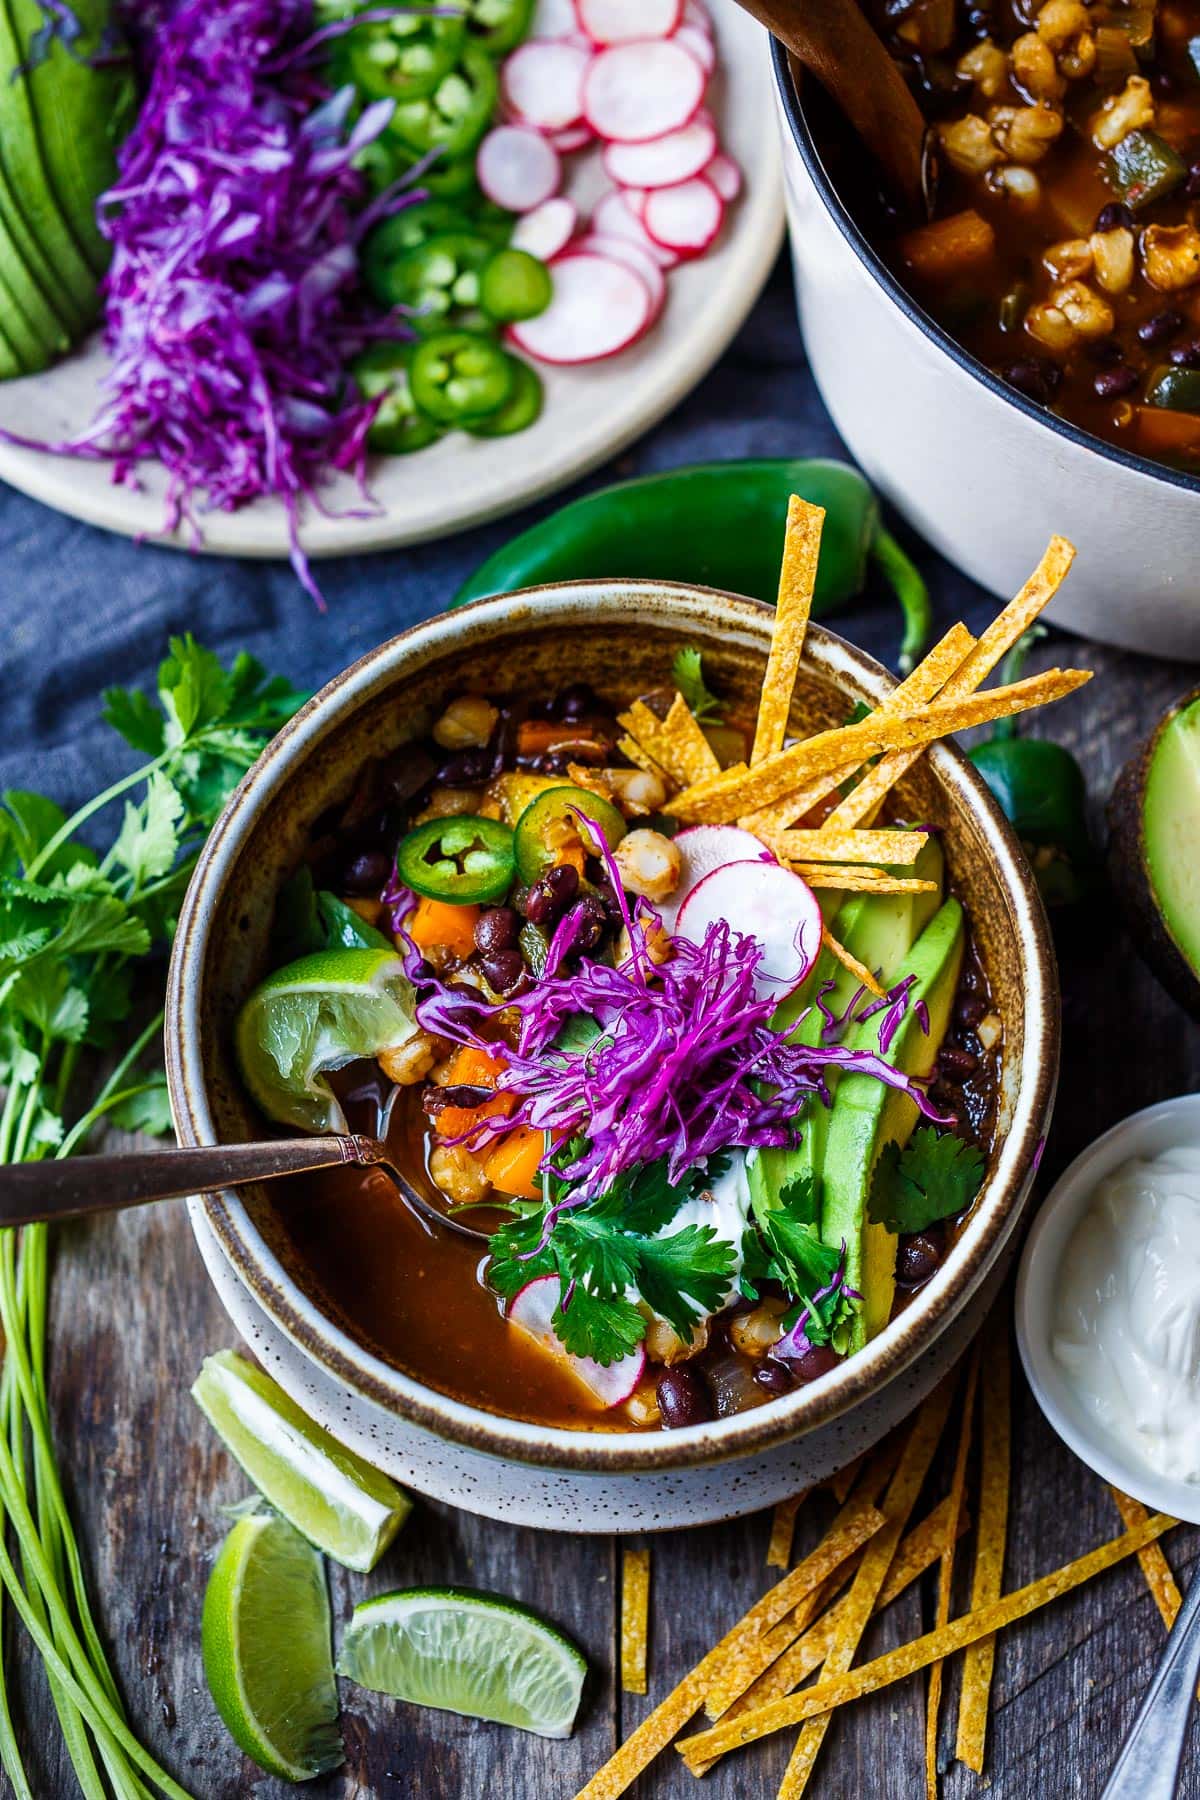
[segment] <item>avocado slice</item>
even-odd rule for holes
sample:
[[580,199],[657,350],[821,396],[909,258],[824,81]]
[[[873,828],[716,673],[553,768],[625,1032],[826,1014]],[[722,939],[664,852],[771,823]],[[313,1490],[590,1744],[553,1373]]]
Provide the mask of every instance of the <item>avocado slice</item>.
[[[15,188],[9,176],[4,142],[0,139],[0,236],[6,241],[0,255],[6,270],[18,262],[31,289],[35,291],[42,310],[56,321],[59,330],[69,343],[85,331],[98,309],[98,294],[96,284],[89,271],[87,289],[77,295],[55,270],[42,243],[34,232],[26,207],[28,199]],[[0,80],[4,79],[3,67],[0,63]],[[12,158],[12,147],[8,145],[8,158]]]
[[[95,276],[104,274],[112,252],[96,221],[96,204],[100,194],[113,184],[117,174],[116,147],[131,127],[135,114],[135,92],[131,69],[111,60],[95,65],[90,60],[101,47],[111,23],[111,0],[73,0],[73,9],[82,31],[70,46],[57,36],[52,39],[44,59],[28,70],[23,80],[33,111],[46,180],[65,227]],[[40,0],[4,0],[14,40],[22,52],[17,62],[27,62],[29,44],[46,21]]]
[[[840,1080],[829,1117],[822,1172],[821,1235],[828,1245],[847,1244],[846,1281],[863,1296],[852,1325],[850,1349],[858,1349],[885,1325],[890,1315],[895,1285],[896,1237],[867,1219],[867,1204],[876,1158],[886,1143],[906,1144],[919,1117],[917,1105],[908,1095],[865,1074],[848,1072]],[[929,1076],[948,1025],[963,958],[965,937],[963,908],[955,898],[948,898],[919,936],[896,976],[914,976],[909,1005],[885,1058],[907,1075]],[[878,1051],[878,1015],[855,1026],[845,1042],[851,1048]],[[922,1028],[917,1002],[923,1002],[928,1014],[928,1035]]]
[[27,308],[18,299],[17,289],[10,283],[9,276],[18,276],[9,259],[10,245],[0,231],[0,316],[17,361],[19,374],[32,374],[47,367],[63,345],[59,344],[59,330],[45,310],[36,311],[32,305]]
[[14,348],[4,329],[4,319],[0,316],[0,381],[16,377],[24,373]]
[[1200,689],[1185,697],[1163,717],[1145,745],[1122,772],[1109,803],[1109,865],[1115,891],[1127,915],[1135,947],[1175,999],[1200,1019]]

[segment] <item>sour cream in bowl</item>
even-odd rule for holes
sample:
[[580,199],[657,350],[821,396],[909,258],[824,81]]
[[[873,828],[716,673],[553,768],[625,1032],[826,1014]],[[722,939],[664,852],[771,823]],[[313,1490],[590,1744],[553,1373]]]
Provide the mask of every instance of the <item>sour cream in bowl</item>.
[[1068,1168],[1044,1202],[1026,1245],[1018,1278],[1016,1317],[1019,1348],[1028,1378],[1047,1418],[1072,1449],[1099,1474],[1156,1509],[1187,1518],[1200,1518],[1200,1095],[1175,1098],[1133,1115],[1104,1134]]

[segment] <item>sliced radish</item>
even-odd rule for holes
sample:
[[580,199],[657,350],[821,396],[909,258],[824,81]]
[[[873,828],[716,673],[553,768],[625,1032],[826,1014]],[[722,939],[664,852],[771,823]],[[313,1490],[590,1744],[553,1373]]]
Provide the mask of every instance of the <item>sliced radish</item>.
[[674,41],[694,57],[707,76],[711,76],[716,66],[716,52],[711,36],[695,26],[685,24],[675,33]]
[[673,841],[681,856],[681,877],[675,894],[655,907],[667,931],[674,932],[679,912],[694,888],[717,869],[730,865],[763,861],[774,863],[775,859],[760,840],[752,834],[733,825],[700,825],[680,831]]
[[665,39],[671,36],[681,22],[684,0],[576,0],[580,26],[595,44],[605,46],[635,40]]
[[690,27],[695,27],[709,37],[713,36],[712,20],[702,0],[684,0],[683,24]]
[[727,154],[719,152],[702,172],[704,177],[715,189],[723,201],[730,203],[737,199],[742,187],[743,178],[740,166]]
[[581,1383],[606,1409],[618,1406],[631,1397],[645,1369],[645,1353],[640,1347],[607,1367],[589,1358],[579,1358],[566,1351],[553,1329],[552,1318],[559,1301],[562,1287],[557,1276],[547,1275],[529,1282],[516,1296],[509,1307],[508,1320],[528,1335]]
[[648,249],[627,238],[592,233],[579,241],[575,248],[582,253],[592,253],[625,263],[644,281],[650,294],[653,310],[651,323],[656,320],[666,300],[666,283],[665,274]]
[[568,251],[553,262],[554,294],[549,306],[539,316],[510,327],[510,336],[517,346],[541,361],[559,365],[572,365],[609,357],[635,341],[654,319],[653,300],[645,282],[625,263],[591,253]]
[[603,158],[605,171],[614,182],[623,187],[650,189],[681,183],[701,173],[717,152],[717,134],[709,114],[702,111],[690,123],[678,130],[644,144],[611,143],[606,146]]
[[719,233],[724,213],[724,204],[714,187],[702,178],[698,177],[674,186],[654,189],[649,192],[641,211],[641,220],[649,236],[656,242],[681,254],[696,255],[706,249]]
[[661,268],[670,269],[680,261],[678,254],[654,243],[649,237],[624,193],[611,190],[602,196],[593,209],[592,224],[594,232],[623,238],[648,251]]
[[536,0],[529,35],[531,39],[555,39],[574,36],[580,30],[573,0]]
[[476,173],[481,188],[489,200],[510,212],[522,214],[540,206],[555,194],[561,182],[561,167],[557,153],[544,135],[528,126],[503,125],[491,130],[482,140],[477,154]]
[[598,135],[606,139],[641,144],[683,127],[695,114],[703,99],[705,76],[696,59],[672,39],[615,45],[598,53],[589,64],[583,82],[583,113]]
[[589,125],[582,121],[547,134],[552,145],[560,155],[570,154],[585,147],[594,141],[594,134]]
[[562,40],[526,40],[505,60],[501,74],[502,95],[507,105],[522,122],[545,131],[557,131],[574,124],[581,117],[583,79],[592,59],[581,46]]
[[724,865],[702,879],[685,898],[676,921],[676,933],[699,945],[714,922],[726,919],[732,929],[756,939],[764,955],[756,975],[756,990],[760,998],[780,999],[801,984],[819,954],[822,938],[822,913],[815,894],[803,880],[774,861],[742,862]]
[[545,201],[519,219],[510,237],[510,245],[547,262],[562,251],[575,233],[578,218],[576,206],[564,196],[556,196]]

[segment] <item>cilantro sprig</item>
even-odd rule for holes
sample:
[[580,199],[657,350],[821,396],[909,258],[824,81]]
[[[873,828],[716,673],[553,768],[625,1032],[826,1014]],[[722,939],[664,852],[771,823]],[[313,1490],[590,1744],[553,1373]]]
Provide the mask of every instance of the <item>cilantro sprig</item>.
[[868,1219],[899,1235],[920,1232],[933,1223],[960,1214],[972,1204],[982,1184],[986,1160],[978,1149],[956,1135],[926,1126],[918,1128],[902,1151],[894,1142],[885,1146],[875,1166],[868,1206]]
[[755,1207],[754,1229],[747,1233],[743,1248],[742,1290],[747,1298],[757,1299],[762,1281],[778,1281],[792,1302],[782,1322],[786,1332],[803,1317],[805,1334],[812,1345],[833,1343],[840,1349],[845,1328],[858,1302],[838,1279],[843,1260],[841,1249],[825,1243],[820,1236],[820,1191],[811,1173],[802,1174],[783,1186],[772,1205]]
[[[145,962],[172,937],[182,896],[204,838],[235,784],[303,698],[249,656],[239,655],[229,669],[188,635],[172,640],[152,698],[137,690],[113,689],[105,696],[105,718],[141,757],[138,766],[67,816],[56,802],[38,793],[9,790],[0,801],[0,1163],[60,1158],[85,1148],[100,1121],[161,1133],[171,1125],[160,1056],[161,1010],[143,1022],[142,998],[162,984]],[[0,1232],[0,1323],[5,1341],[0,1407],[10,1424],[0,1438],[0,1532],[10,1528],[23,1547],[24,1584],[13,1566],[0,1573],[40,1652],[68,1670],[75,1692],[91,1696],[86,1720],[66,1682],[50,1682],[65,1745],[84,1793],[100,1793],[102,1764],[115,1793],[149,1793],[147,1783],[174,1800],[190,1799],[129,1732],[94,1619],[49,1432],[45,1382],[48,1263],[46,1226]],[[0,1759],[16,1796],[32,1792],[7,1715],[0,1676]]]
[[698,723],[718,723],[723,715],[723,705],[708,688],[703,676],[701,651],[696,646],[687,646],[678,651],[673,659],[671,675],[675,686],[684,699]]

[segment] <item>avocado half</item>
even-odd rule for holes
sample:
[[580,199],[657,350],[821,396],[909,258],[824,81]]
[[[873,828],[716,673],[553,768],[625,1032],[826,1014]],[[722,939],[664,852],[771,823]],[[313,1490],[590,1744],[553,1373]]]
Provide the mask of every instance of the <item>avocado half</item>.
[[1166,713],[1138,754],[1125,766],[1113,790],[1108,807],[1110,877],[1129,924],[1136,949],[1169,992],[1194,1018],[1200,1019],[1200,692],[1197,688]]

